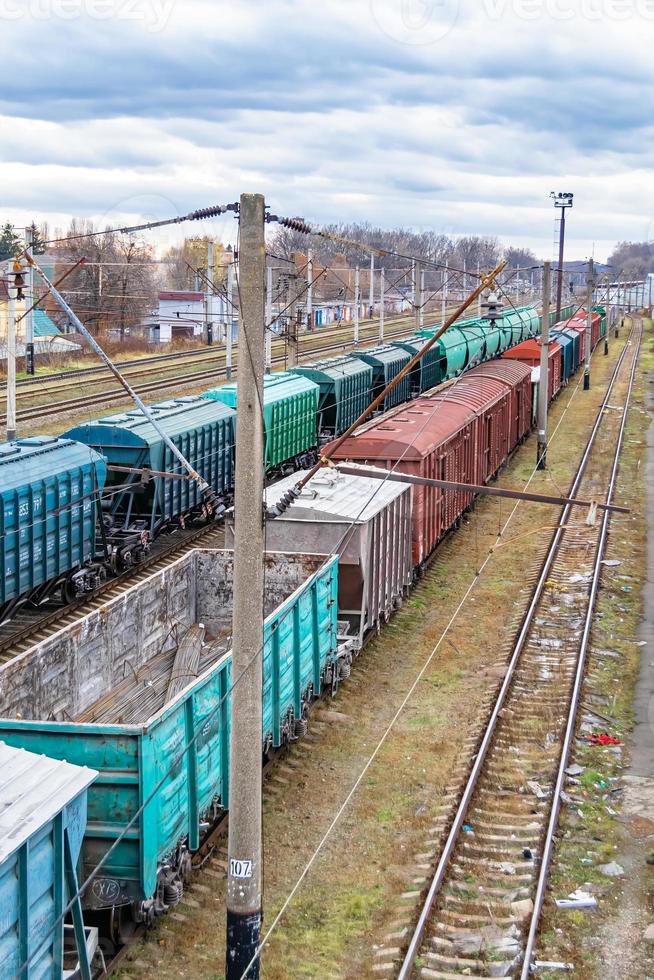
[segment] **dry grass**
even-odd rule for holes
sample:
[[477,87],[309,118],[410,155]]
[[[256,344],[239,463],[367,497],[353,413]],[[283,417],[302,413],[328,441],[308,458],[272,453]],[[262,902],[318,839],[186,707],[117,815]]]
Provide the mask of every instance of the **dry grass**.
[[[430,667],[338,825],[287,910],[264,955],[263,976],[268,980],[311,977],[365,978],[371,976],[371,947],[390,931],[401,893],[412,885],[414,853],[422,850],[428,827],[463,751],[463,743],[481,714],[484,696],[498,685],[497,663],[511,638],[529,591],[528,580],[551,532],[553,513],[546,505],[519,504],[509,528],[445,641],[439,643],[442,632],[513,508],[512,502],[490,497],[480,501],[462,527],[441,546],[433,566],[387,629],[365,650],[334,706],[351,717],[353,724],[327,725],[314,743],[293,749],[291,760],[302,764],[296,772],[283,771],[290,784],[265,802],[266,920],[269,924],[304,867],[426,658],[439,646]],[[200,897],[201,908],[183,910],[188,922],[161,920],[146,943],[138,945],[132,955],[141,962],[138,977],[177,976],[212,979],[222,976],[224,952],[224,882],[199,876],[212,894]],[[595,357],[592,389],[588,394],[570,386],[552,407],[552,429],[570,405],[550,448],[549,469],[535,477],[530,487],[545,492],[565,490],[591,425],[617,350],[609,358]],[[532,473],[536,448],[532,436],[499,479],[499,485],[521,487]],[[127,966],[123,974],[137,975],[136,968]]]

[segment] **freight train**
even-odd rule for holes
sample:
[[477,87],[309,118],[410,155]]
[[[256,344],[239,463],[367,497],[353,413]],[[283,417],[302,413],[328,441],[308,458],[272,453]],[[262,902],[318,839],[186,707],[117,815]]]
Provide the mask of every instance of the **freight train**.
[[[229,806],[228,760],[231,670],[230,636],[232,559],[230,553],[194,551],[121,595],[5,665],[0,671],[0,740],[12,746],[92,768],[100,777],[88,787],[88,818],[81,851],[81,878],[102,867],[82,898],[86,921],[96,921],[120,942],[134,921],[148,922],[180,901],[191,858],[214,819]],[[262,752],[304,735],[309,705],[323,691],[335,691],[368,634],[379,629],[404,599],[416,572],[473,503],[472,492],[386,482],[387,470],[481,485],[493,479],[531,428],[533,397],[532,364],[502,357],[474,367],[443,388],[424,391],[408,405],[399,404],[363,426],[340,447],[335,458],[352,461],[353,474],[324,469],[311,480],[282,516],[269,524],[268,535]],[[106,456],[77,443],[55,441],[64,454],[74,445],[83,454],[75,460],[81,498],[82,487],[102,484]],[[192,632],[198,655],[188,680],[170,694],[170,679],[179,678],[177,657]],[[194,433],[200,453],[212,453],[221,443],[215,433],[231,415],[205,417],[204,442]],[[141,519],[170,515],[173,504],[147,485]],[[138,441],[112,443],[167,466],[145,435],[140,420]],[[298,478],[297,472],[266,488],[268,503],[276,502]],[[51,487],[63,486],[59,515],[70,510],[71,485],[54,475]],[[323,412],[333,420],[346,406],[323,401]],[[83,503],[70,526],[81,539]],[[350,386],[350,373],[336,371],[327,376]],[[203,400],[204,406],[234,410],[211,397]],[[360,395],[355,384],[348,389],[354,399]],[[186,404],[201,411],[194,398]],[[86,533],[95,533],[90,517]]]
[[[5,578],[0,595],[0,623],[8,621],[26,603],[41,603],[57,596],[68,602],[96,589],[106,577],[139,564],[158,535],[214,518],[195,481],[188,480],[156,429],[139,410],[130,410],[71,427],[58,439],[22,440],[0,447],[0,491],[3,497],[4,522],[0,535]],[[268,479],[277,478],[313,463],[322,444],[341,434],[409,361],[434,329],[349,355],[266,376],[264,387],[265,461]],[[231,501],[233,489],[236,406],[236,386],[228,383],[198,396],[175,398],[150,406],[160,425],[225,505]],[[463,320],[443,335],[408,376],[388,396],[382,409],[390,410],[538,335],[540,319],[534,306],[508,311],[500,325],[481,319]],[[576,333],[574,317],[564,327]]]

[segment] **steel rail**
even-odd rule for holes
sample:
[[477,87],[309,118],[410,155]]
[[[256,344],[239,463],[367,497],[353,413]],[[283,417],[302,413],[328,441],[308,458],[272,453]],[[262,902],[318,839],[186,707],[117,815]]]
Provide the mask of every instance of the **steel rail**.
[[[113,390],[105,392],[96,392],[92,395],[41,404],[28,407],[18,412],[17,419],[24,422],[50,416],[55,412],[68,412],[75,409],[103,403],[108,403],[125,400],[126,396],[123,391]],[[195,382],[199,383],[213,378],[218,379],[225,376],[226,370],[224,365],[209,371],[186,375],[179,377],[159,379],[148,384],[134,386],[137,393],[145,394],[160,390],[165,390],[173,385],[178,386],[183,385],[192,386]],[[344,346],[343,341],[325,346],[311,349],[301,353],[300,361],[342,350]],[[277,365],[284,363],[286,357],[282,354],[273,357],[273,363]],[[401,332],[390,334],[389,338],[403,337],[404,333],[403,328]],[[6,421],[6,414],[0,414],[0,425]],[[374,338],[364,338],[369,341]]]
[[[546,833],[529,932],[523,953],[523,962],[520,980],[528,980],[532,969],[532,956],[537,936],[554,845],[554,837],[557,826],[565,777],[570,751],[576,728],[578,707],[584,678],[589,643],[596,600],[599,587],[610,517],[609,511],[604,511],[596,553],[591,586],[583,632],[579,651],[571,702],[552,799],[552,808]],[[642,321],[635,348],[612,467],[606,500],[609,504],[614,493],[638,358],[642,335]]]
[[[509,690],[547,580],[572,510],[571,505],[566,503],[559,523],[551,541],[537,582],[518,634],[507,670],[491,714],[437,866],[407,951],[399,971],[397,980],[408,980],[413,968],[435,899],[443,882],[444,877],[487,755]],[[627,338],[610,379],[569,493],[571,497],[575,496],[582,479],[617,378],[629,345],[629,338]]]
[[[196,358],[201,361],[225,356],[224,346],[216,344],[207,347],[137,358],[115,361],[120,369],[150,365],[191,358]],[[27,389],[66,379],[80,379],[90,375],[105,374],[109,376],[108,370],[102,365],[88,367],[24,378],[17,380],[17,390]],[[306,331],[301,333],[300,342],[324,336],[352,333],[352,327],[330,324],[310,332]],[[402,314],[386,320],[386,327],[405,324],[410,327],[413,318],[412,314]],[[372,331],[378,327],[378,319],[360,320],[360,330]],[[0,384],[0,395],[6,394],[6,384]],[[347,343],[353,345],[355,340],[351,339]],[[361,340],[375,339],[366,337]],[[67,335],[63,334],[61,338],[65,339]],[[281,335],[278,339],[283,342]]]

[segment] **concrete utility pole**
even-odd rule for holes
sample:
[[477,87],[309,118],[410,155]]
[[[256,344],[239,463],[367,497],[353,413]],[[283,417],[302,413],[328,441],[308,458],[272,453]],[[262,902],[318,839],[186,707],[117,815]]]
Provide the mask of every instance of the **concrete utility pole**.
[[[477,299],[477,318],[481,318],[482,310],[482,294],[480,293]],[[477,263],[477,272],[478,280],[480,277],[480,260]]]
[[205,327],[207,343],[212,345],[213,339],[213,297],[215,293],[214,284],[214,243],[210,240],[207,244],[207,264],[206,279],[207,279],[204,296]]
[[416,308],[417,283],[416,274],[416,261],[412,259],[411,274],[411,308],[414,312]]
[[594,284],[594,263],[591,257],[588,264],[587,287],[587,313],[585,335],[586,340],[585,363],[583,389],[590,390],[590,369],[591,353],[592,319],[593,292]]
[[546,469],[547,459],[547,423],[549,380],[549,328],[551,297],[551,262],[545,261],[543,269],[542,324],[541,339],[540,372],[539,392],[537,408],[538,415],[537,422],[538,437],[537,446],[537,469]]
[[565,220],[566,209],[573,207],[573,194],[569,192],[557,193],[551,192],[550,196],[554,201],[555,209],[557,208],[561,211],[559,242],[558,271],[556,312],[555,322],[560,322],[561,316],[562,300],[563,278],[564,252],[565,230]]
[[441,303],[441,315],[442,323],[445,323],[446,317],[447,295],[448,283],[447,285],[449,266],[449,262],[446,258],[445,268],[442,274],[442,279],[441,290],[442,294]]
[[422,268],[421,263],[413,262],[413,299],[414,321],[414,328],[417,334],[420,328],[421,322],[422,297],[420,287]]
[[237,392],[238,406],[236,446],[233,619],[230,763],[230,812],[228,844],[226,980],[240,980],[247,973],[248,980],[259,978],[258,950],[262,919],[262,689],[264,556],[263,477],[263,430],[264,302],[265,267],[264,196],[243,193],[240,199],[240,331],[250,356],[243,356],[239,366]]
[[424,327],[425,286],[425,269],[421,265],[420,272],[420,302],[418,310],[420,330]]
[[360,287],[360,269],[357,265],[355,272],[355,294],[354,301],[354,336],[353,338],[355,346],[359,341],[359,323],[360,301],[361,294]]
[[302,289],[300,285],[301,280],[296,271],[295,253],[291,253],[290,258],[293,268],[288,280],[287,317],[288,328],[286,333],[287,341],[287,365],[289,369],[298,365],[298,304],[301,300]]
[[371,254],[370,259],[370,275],[369,298],[369,315],[371,319],[374,315],[374,254]]
[[6,438],[8,442],[15,440],[16,436],[16,319],[14,289],[13,285],[10,281],[8,292],[9,293],[7,315],[7,379],[6,386],[7,390],[6,433]]
[[380,304],[379,327],[379,342],[383,344],[384,336],[384,317],[385,309],[384,311],[385,301],[385,271],[382,266],[380,269]]
[[266,313],[265,322],[266,326],[265,335],[265,370],[268,374],[272,369],[272,333],[273,313],[272,309],[273,289],[273,268],[268,264],[266,271]]
[[[26,303],[25,330],[25,369],[27,374],[34,375],[35,371],[34,336],[34,312],[31,308],[34,301],[34,272],[31,264],[26,271],[26,287],[25,291]],[[32,227],[30,226],[25,228],[25,239],[27,252],[31,257],[32,253],[33,233]]]
[[227,319],[226,342],[226,379],[231,381],[232,375],[233,347],[233,314],[234,310],[233,303],[234,269],[234,258],[228,267],[227,278]]
[[309,247],[307,255],[308,262],[307,265],[307,280],[306,317],[306,326],[309,330],[312,328],[313,306],[313,270],[312,251]]

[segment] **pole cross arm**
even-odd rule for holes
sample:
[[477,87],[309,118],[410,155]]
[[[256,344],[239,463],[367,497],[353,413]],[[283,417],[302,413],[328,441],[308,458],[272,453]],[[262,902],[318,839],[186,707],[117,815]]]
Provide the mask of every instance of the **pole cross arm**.
[[336,463],[336,470],[349,475],[356,475],[379,480],[434,487],[442,489],[467,492],[554,505],[567,505],[598,509],[615,513],[630,513],[629,508],[617,505],[591,500],[533,493],[509,488],[503,488],[472,484],[457,481],[432,479],[377,468],[369,469],[364,466]]

